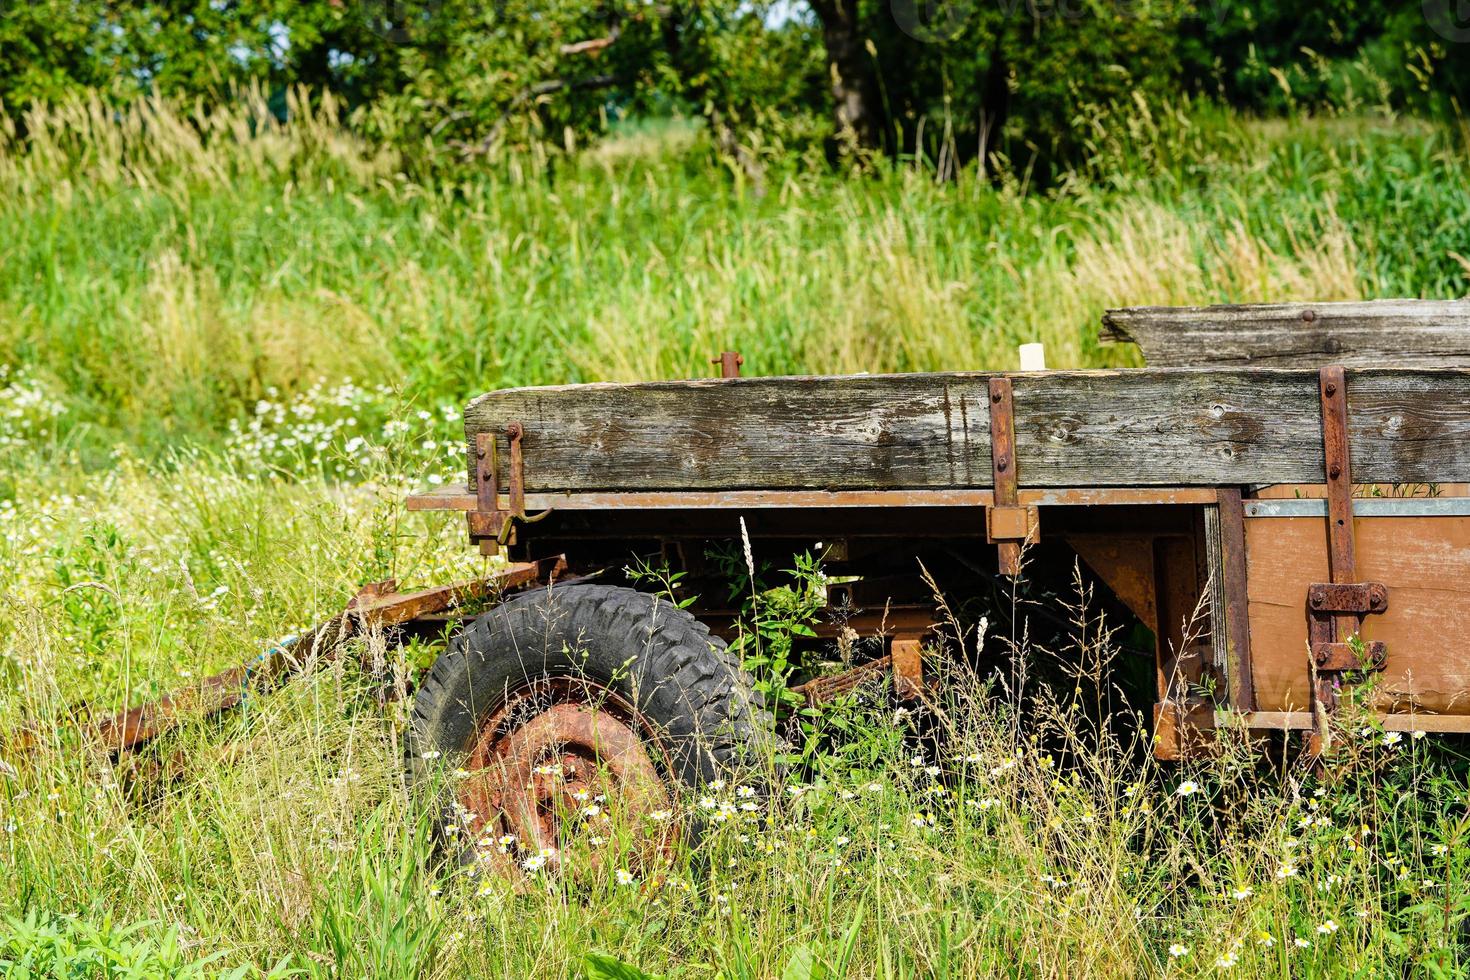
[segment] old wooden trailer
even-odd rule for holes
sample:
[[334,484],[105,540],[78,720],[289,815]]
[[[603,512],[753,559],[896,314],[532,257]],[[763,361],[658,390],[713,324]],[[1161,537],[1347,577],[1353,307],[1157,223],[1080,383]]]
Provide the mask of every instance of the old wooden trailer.
[[[721,356],[722,379],[513,389],[482,394],[466,408],[467,484],[409,498],[409,509],[464,512],[471,542],[510,559],[477,581],[399,594],[393,582],[368,585],[339,616],[241,666],[87,728],[91,743],[127,752],[196,716],[229,709],[371,632],[451,638],[417,689],[406,748],[412,773],[435,778],[451,762],[459,771],[448,827],[505,868],[559,839],[559,821],[601,793],[617,793],[625,816],[668,809],[674,784],[713,780],[771,733],[759,696],[726,642],[739,627],[730,569],[818,549],[831,582],[813,641],[834,638],[873,657],[806,680],[800,689],[815,702],[891,673],[895,695],[922,695],[935,676],[936,585],[949,599],[1003,607],[1015,583],[1084,570],[1152,639],[1155,752],[1170,759],[1210,745],[1210,729],[1226,724],[1257,732],[1302,732],[1319,751],[1347,687],[1359,683],[1386,730],[1470,732],[1470,302],[1385,302],[1109,311],[1102,339],[1137,343],[1151,368],[1128,370],[740,378],[738,354]],[[635,557],[670,569],[678,603],[624,571]],[[645,846],[667,846],[672,828]]]
[[[534,589],[473,622],[430,673],[414,712],[419,749],[468,754],[472,778],[461,802],[479,820],[536,837],[550,834],[554,800],[585,773],[610,771],[650,807],[664,799],[660,778],[708,779],[761,729],[748,678],[723,648],[736,616],[711,554],[785,557],[822,542],[832,610],[817,630],[879,637],[875,661],[807,685],[814,698],[890,669],[900,691],[926,684],[926,638],[939,618],[921,567],[950,595],[1002,595],[1007,577],[1081,565],[1154,635],[1156,753],[1177,759],[1217,724],[1322,734],[1345,686],[1372,673],[1372,705],[1386,729],[1470,732],[1470,302],[1391,302],[1112,311],[1104,317],[1103,340],[1138,342],[1149,369],[801,377],[738,377],[738,357],[724,355],[722,379],[508,389],[479,396],[466,407],[467,485],[410,498],[410,509],[465,511],[471,541],[522,562],[564,557],[572,583],[599,572],[596,582]],[[633,556],[652,556],[678,573],[686,610],[615,581]],[[537,776],[551,758],[559,768],[554,786]]]

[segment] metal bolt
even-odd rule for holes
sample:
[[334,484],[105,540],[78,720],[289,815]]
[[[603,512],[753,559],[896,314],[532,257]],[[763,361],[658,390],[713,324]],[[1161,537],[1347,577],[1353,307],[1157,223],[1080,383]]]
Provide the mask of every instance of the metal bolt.
[[1313,594],[1311,597],[1311,603],[1314,608],[1321,608],[1323,605],[1323,597],[1319,594]]
[[1315,311],[1311,309],[1304,310],[1301,315],[1302,320],[1309,323],[1314,321],[1316,319],[1316,315]]
[[1007,470],[1009,465],[1009,459],[1005,456],[1001,456],[996,462],[996,470],[1003,472]]
[[1330,479],[1338,479],[1341,475],[1341,466],[1337,463],[1332,463],[1328,471]]
[[998,392],[991,394],[991,400],[995,403],[1000,403],[1002,400],[1002,395]]
[[1383,597],[1379,594],[1375,592],[1370,595],[1370,604],[1373,608],[1382,605]]

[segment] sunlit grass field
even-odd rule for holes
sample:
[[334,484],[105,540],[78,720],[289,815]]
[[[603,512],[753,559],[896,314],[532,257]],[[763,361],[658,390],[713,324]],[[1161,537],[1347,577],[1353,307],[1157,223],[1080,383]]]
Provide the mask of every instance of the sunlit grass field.
[[30,753],[5,752],[0,784],[0,962],[9,976],[548,976],[809,977],[1459,975],[1466,952],[1466,787],[1457,746],[1352,725],[1342,764],[1323,777],[1263,762],[1229,739],[1213,760],[1158,768],[1129,725],[1106,724],[1093,695],[1116,646],[1079,595],[1070,643],[1048,651],[971,630],[949,642],[981,665],[1019,644],[1018,663],[1083,666],[1091,684],[1029,689],[1014,671],[988,683],[962,672],[948,696],[907,716],[866,701],[842,704],[818,724],[831,735],[799,767],[735,775],[680,802],[713,829],[664,868],[577,861],[590,842],[572,843],[564,875],[535,874],[521,890],[433,860],[432,800],[405,790],[401,762],[404,704],[379,701],[385,680],[409,685],[432,651],[365,648],[224,719],[192,727],[123,766],[78,750],[67,714],[128,706],[254,656],[274,640],[337,612],[361,583],[395,576],[407,585],[440,583],[482,570],[458,522],[403,513],[406,490],[458,477],[458,406],[498,385],[706,376],[718,350],[742,350],[748,374],[1014,367],[1017,343],[1044,341],[1051,367],[1136,364],[1134,351],[1095,343],[1099,313],[1110,305],[1461,295],[1470,274],[1470,161],[1457,131],[1391,117],[1250,121],[1207,107],[1145,108],[1094,129],[1091,160],[1058,186],[1038,191],[1023,175],[937,183],[921,160],[856,177],[776,169],[760,197],[711,159],[698,134],[677,126],[555,162],[503,160],[484,172],[410,181],[389,153],[353,139],[330,107],[300,105],[291,127],[268,125],[245,104],[204,118],[152,103],[116,116],[84,102],[34,115],[0,153],[0,733],[36,732]]

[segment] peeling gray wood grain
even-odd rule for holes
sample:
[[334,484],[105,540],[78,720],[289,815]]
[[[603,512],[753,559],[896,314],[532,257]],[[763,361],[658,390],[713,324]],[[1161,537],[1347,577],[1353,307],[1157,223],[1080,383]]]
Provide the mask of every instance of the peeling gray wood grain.
[[1363,302],[1309,303],[1191,307],[1143,307],[1109,310],[1102,317],[1101,341],[1137,343],[1149,367],[1243,366],[1297,368],[1339,364],[1349,367],[1470,367],[1470,300],[1380,300]]
[[[513,389],[485,394],[466,407],[466,436],[523,422],[526,487],[529,492],[645,490],[985,488],[991,486],[986,373],[944,373],[885,376],[766,378]],[[1321,481],[1323,462],[1316,371],[1152,370],[1013,374],[1018,472],[1021,487],[1206,486]],[[1470,371],[1349,371],[1348,386],[1354,477],[1358,482],[1450,482],[1470,479]]]

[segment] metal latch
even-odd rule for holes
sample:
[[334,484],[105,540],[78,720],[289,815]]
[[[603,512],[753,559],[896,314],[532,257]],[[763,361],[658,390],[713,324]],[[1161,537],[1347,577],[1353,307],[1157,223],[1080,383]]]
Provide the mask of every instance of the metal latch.
[[469,534],[472,541],[478,541],[482,555],[497,555],[501,546],[516,543],[515,523],[533,523],[550,514],[549,510],[527,518],[525,507],[524,458],[522,444],[524,426],[516,420],[506,424],[504,431],[509,449],[509,464],[507,468],[508,506],[501,508],[498,478],[499,462],[494,432],[479,432],[475,438],[475,461],[477,508],[467,514]]

